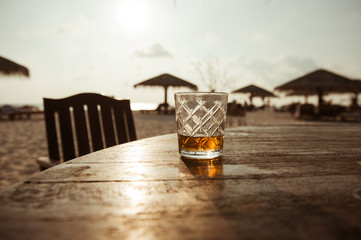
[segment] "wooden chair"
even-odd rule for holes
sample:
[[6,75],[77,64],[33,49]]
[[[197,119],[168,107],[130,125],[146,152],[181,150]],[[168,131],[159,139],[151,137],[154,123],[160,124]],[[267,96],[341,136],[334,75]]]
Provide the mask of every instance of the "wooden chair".
[[39,158],[37,161],[41,170],[54,166],[63,161],[67,161],[72,159],[89,153],[95,151],[126,142],[136,140],[135,128],[129,100],[117,100],[109,97],[94,93],[82,93],[70,97],[59,99],[43,98],[46,128],[46,132],[49,158]]

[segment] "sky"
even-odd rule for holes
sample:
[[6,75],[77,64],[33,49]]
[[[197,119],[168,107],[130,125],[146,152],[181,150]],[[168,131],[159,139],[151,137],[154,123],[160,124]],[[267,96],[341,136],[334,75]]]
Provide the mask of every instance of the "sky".
[[[130,99],[134,103],[146,102],[156,104],[163,101],[164,91],[160,88],[143,87],[133,88],[134,84],[164,73],[170,73],[197,85],[200,91],[208,91],[207,84],[203,81],[211,71],[217,77],[216,90],[230,92],[250,84],[254,84],[271,91],[277,86],[320,68],[326,69],[353,79],[361,79],[361,1],[357,0],[196,0],[54,0],[0,0],[0,56],[10,59],[29,68],[30,78],[0,76],[0,104],[42,104],[42,97],[53,98],[61,98],[81,92],[97,92],[121,98]],[[183,88],[168,90],[170,105],[174,103],[172,95],[175,91],[189,91]],[[230,99],[239,99],[237,95],[231,94]]]

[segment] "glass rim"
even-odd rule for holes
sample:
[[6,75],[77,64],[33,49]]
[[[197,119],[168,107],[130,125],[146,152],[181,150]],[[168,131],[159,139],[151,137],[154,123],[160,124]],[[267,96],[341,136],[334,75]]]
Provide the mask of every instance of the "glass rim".
[[228,93],[224,92],[207,92],[204,91],[200,92],[177,92],[173,94],[175,95],[229,95]]

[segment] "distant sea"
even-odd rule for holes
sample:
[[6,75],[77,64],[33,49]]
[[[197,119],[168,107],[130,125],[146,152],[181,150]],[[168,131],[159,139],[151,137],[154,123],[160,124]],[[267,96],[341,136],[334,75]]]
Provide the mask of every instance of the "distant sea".
[[[131,108],[133,111],[144,110],[154,110],[157,108],[158,104],[150,103],[140,103],[134,102],[136,103],[131,103]],[[37,107],[39,110],[43,110],[43,104],[39,103],[9,103],[0,103],[0,107],[6,105],[10,105],[16,107],[20,107],[25,105],[29,105]]]

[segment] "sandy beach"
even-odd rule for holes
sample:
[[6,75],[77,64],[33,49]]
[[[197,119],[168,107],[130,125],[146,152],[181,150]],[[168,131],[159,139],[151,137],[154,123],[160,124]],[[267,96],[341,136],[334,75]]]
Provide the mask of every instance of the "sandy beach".
[[[32,175],[40,171],[36,163],[36,159],[42,156],[47,156],[47,146],[45,134],[45,123],[43,117],[38,115],[29,120],[18,120],[12,121],[4,120],[0,120],[0,130],[1,134],[0,141],[0,189],[8,186],[14,183],[25,180]],[[245,117],[236,119],[234,118],[228,119],[228,124],[232,127],[242,125],[254,126],[275,125],[289,125],[322,124],[322,122],[303,121],[294,119],[289,113],[277,113],[270,110],[259,110],[261,111],[248,112]],[[171,115],[141,114],[138,112],[134,112],[134,119],[136,127],[137,137],[139,139],[175,132],[175,116]]]

